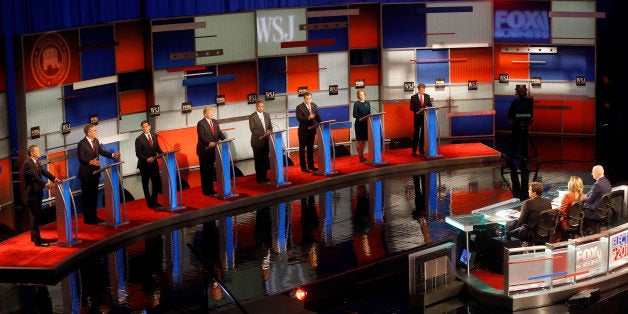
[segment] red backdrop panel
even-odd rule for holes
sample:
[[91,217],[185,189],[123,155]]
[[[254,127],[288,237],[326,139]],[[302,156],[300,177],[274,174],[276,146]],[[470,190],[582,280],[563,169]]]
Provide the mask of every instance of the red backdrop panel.
[[4,188],[0,188],[0,204],[4,204],[9,203],[13,201],[11,176],[12,170],[10,166],[11,158],[8,158],[0,160],[0,167],[3,171],[0,171],[0,185]]
[[384,103],[383,110],[387,114],[384,114],[384,120],[385,134],[386,138],[395,138],[412,137],[413,129],[413,118],[412,113],[410,110],[409,99],[408,102],[398,103]]
[[[495,45],[495,59],[494,72],[495,76],[494,79],[499,79],[499,73],[505,73],[509,74],[509,79],[520,79],[529,80],[529,65],[525,63],[512,63],[513,60],[520,61],[528,61],[528,54],[524,53],[501,53],[502,45]],[[513,45],[508,45],[508,47],[516,47]],[[521,46],[522,48],[525,46]]]
[[255,62],[246,62],[244,63],[237,63],[233,64],[219,65],[217,69],[219,75],[225,75],[234,74],[236,79],[233,81],[218,83],[218,95],[225,95],[225,102],[244,101],[248,100],[248,94],[253,93],[258,94],[257,87],[257,70]]
[[350,67],[350,79],[349,84],[355,84],[356,79],[364,79],[366,85],[379,85],[379,65],[372,65],[370,66],[354,66]]
[[72,30],[53,33],[48,33],[23,37],[25,84],[26,90],[32,90],[42,88],[62,85],[80,81],[80,64],[78,46],[78,30]]
[[450,49],[450,59],[456,59],[461,58],[466,59],[466,61],[456,62],[450,62],[451,80],[452,83],[466,83],[470,80],[476,80],[479,82],[492,82],[492,49],[489,47],[485,48],[463,49]]
[[352,9],[359,9],[359,15],[355,15],[349,16],[350,27],[349,28],[349,49],[370,48],[376,48],[379,44],[379,23],[378,25],[379,17],[379,5],[367,4],[365,5],[357,5],[349,7]]
[[141,22],[126,22],[124,23],[117,23],[115,26],[115,31],[116,41],[120,44],[115,48],[116,56],[116,69],[117,73],[145,69],[145,63],[144,41],[143,26]]
[[120,105],[120,111],[121,115],[133,113],[143,112],[147,110],[146,101],[146,90],[133,90],[119,93]]
[[595,99],[591,98],[585,101],[564,101],[564,105],[571,106],[572,109],[563,111],[563,133],[586,134],[594,134],[595,125],[594,124],[595,120],[591,118],[595,116]]
[[301,86],[307,86],[309,91],[315,91],[319,90],[318,73],[318,55],[304,55],[300,56],[291,56],[287,57],[287,93],[296,93]]

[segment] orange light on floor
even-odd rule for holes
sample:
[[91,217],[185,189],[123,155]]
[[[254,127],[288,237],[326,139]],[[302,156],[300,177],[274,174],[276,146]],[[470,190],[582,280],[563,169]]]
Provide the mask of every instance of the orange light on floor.
[[299,300],[302,301],[306,298],[307,294],[307,292],[301,288],[298,288],[294,293],[294,297]]

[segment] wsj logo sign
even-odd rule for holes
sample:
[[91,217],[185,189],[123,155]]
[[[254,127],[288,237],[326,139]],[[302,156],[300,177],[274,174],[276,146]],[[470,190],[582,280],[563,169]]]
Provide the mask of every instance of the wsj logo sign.
[[544,39],[549,40],[550,34],[550,27],[548,13],[547,11],[537,10],[528,11],[524,10],[509,11],[505,10],[495,10],[495,38],[510,39]]
[[291,15],[289,16],[281,16],[259,17],[257,19],[257,31],[258,43],[264,43],[273,42],[278,43],[286,41],[291,41],[294,39],[295,27],[295,17]]

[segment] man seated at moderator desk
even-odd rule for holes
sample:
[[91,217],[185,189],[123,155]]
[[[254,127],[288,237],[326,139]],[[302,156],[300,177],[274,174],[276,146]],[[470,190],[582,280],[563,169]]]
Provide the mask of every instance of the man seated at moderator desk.
[[530,198],[526,200],[522,203],[520,215],[515,224],[508,229],[507,238],[515,237],[522,241],[534,242],[537,237],[533,227],[539,219],[540,213],[543,211],[552,209],[551,200],[543,197],[544,187],[542,183],[538,182],[532,182],[529,187],[528,193]]

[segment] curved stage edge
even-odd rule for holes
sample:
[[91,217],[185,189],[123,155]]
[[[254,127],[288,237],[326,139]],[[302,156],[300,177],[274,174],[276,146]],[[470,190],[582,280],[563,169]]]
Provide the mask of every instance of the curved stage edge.
[[[100,239],[84,241],[75,247],[35,247],[27,240],[20,243],[29,245],[15,245],[10,239],[0,243],[0,282],[51,284],[55,284],[82,263],[94,259],[121,246],[168,231],[246,212],[272,204],[278,201],[298,198],[303,195],[327,190],[361,180],[374,180],[409,172],[436,171],[467,168],[472,167],[498,166],[501,161],[501,153],[480,143],[473,144],[483,146],[484,155],[476,156],[452,157],[444,152],[442,157],[431,159],[424,159],[405,163],[394,158],[394,154],[410,156],[410,149],[389,150],[386,155],[396,162],[380,166],[367,166],[350,173],[340,173],[333,176],[312,176],[310,179],[279,187],[272,187],[271,191],[260,193],[259,195],[235,197],[218,204],[196,209],[192,208],[171,213],[164,218],[148,222],[132,222],[116,228],[96,226],[98,228],[104,228],[105,233]],[[67,254],[50,266],[33,266],[3,265],[3,256],[11,255],[14,260],[17,253],[29,259],[46,259],[51,250],[58,250],[57,254]],[[446,151],[445,146],[450,147],[470,144],[449,144],[442,147],[442,151]],[[55,222],[43,227],[56,230]],[[183,206],[186,201],[186,188],[183,192]],[[15,237],[30,237],[28,232]],[[299,166],[292,166],[293,172]],[[355,159],[355,155],[345,157]],[[141,199],[132,202],[145,202]],[[82,240],[80,232],[78,236]]]

